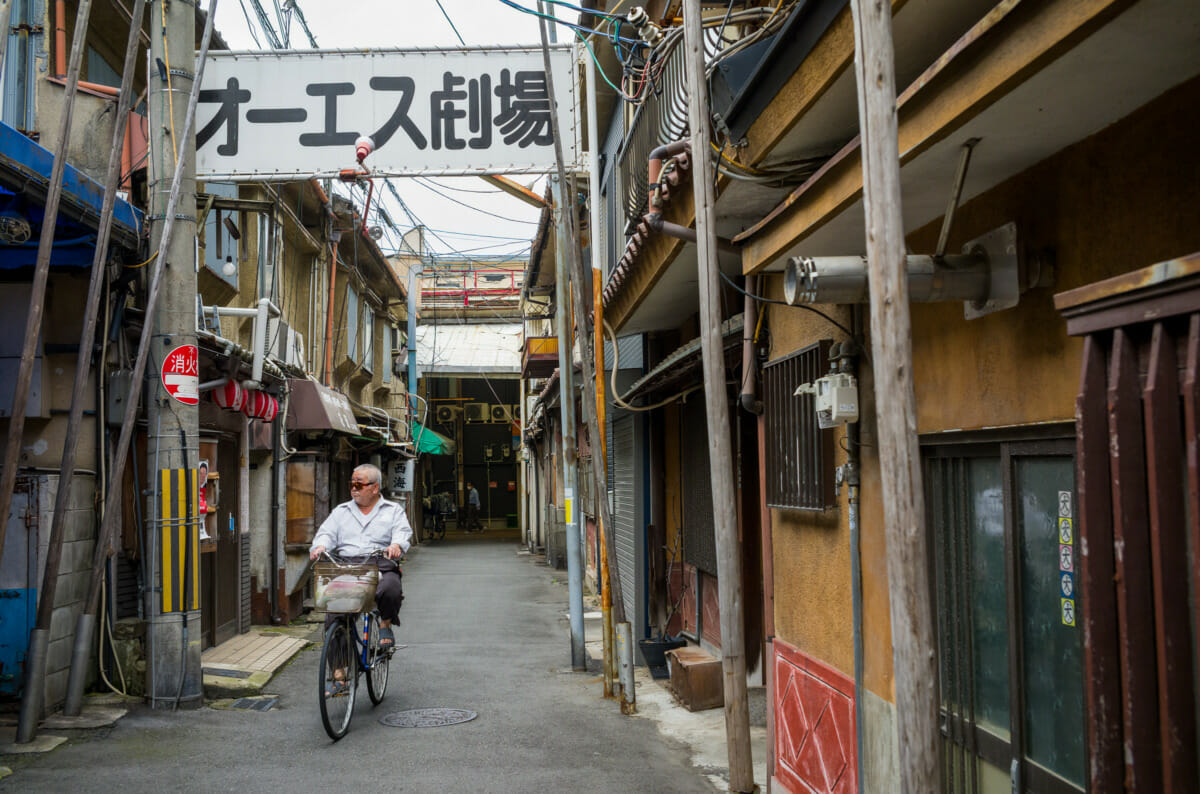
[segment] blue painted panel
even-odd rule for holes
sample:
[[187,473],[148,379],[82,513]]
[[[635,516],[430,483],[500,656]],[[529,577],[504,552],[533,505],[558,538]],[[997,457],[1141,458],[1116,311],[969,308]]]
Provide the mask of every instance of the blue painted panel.
[[29,635],[34,624],[36,611],[36,588],[0,590],[0,695],[19,696],[23,684],[25,659],[27,654]]

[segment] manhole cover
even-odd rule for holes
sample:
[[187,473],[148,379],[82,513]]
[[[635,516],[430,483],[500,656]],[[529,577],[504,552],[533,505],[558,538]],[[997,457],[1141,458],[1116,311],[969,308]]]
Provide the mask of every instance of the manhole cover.
[[463,723],[473,720],[477,717],[477,713],[469,710],[446,708],[424,708],[392,713],[380,718],[380,723],[393,727],[409,727],[414,728],[439,727]]
[[271,709],[278,701],[278,697],[271,697],[269,698],[240,698],[230,704],[230,708],[237,709],[264,711]]

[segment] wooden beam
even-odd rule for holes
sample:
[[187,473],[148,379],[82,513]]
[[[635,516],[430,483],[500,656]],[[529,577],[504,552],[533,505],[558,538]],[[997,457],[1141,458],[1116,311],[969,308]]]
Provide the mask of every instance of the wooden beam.
[[[901,164],[907,163],[963,126],[1045,66],[1068,51],[1131,4],[1134,0],[1049,0],[1039,3],[1004,0],[975,25],[899,96],[898,148]],[[734,239],[743,243],[743,273],[750,274],[760,271],[855,201],[862,195],[862,154],[856,138],[763,220]]]
[[901,203],[895,68],[890,5],[870,0],[851,0],[855,31],[856,52],[855,63],[863,162],[865,219],[870,291],[871,349],[877,407],[878,449],[884,511],[896,705],[897,742],[900,748],[899,791],[909,794],[940,791],[937,669],[920,454],[918,446],[905,241]]
[[481,179],[498,188],[504,192],[520,200],[537,208],[541,209],[547,206],[545,199],[527,188],[507,178],[501,176],[483,175]]

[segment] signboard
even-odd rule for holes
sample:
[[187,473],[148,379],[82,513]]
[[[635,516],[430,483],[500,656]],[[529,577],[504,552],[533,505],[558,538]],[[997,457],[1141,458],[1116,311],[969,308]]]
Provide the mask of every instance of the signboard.
[[388,489],[392,494],[410,493],[413,487],[414,463],[412,459],[392,461],[389,465],[389,476]]
[[[354,143],[361,135],[373,138],[374,150],[365,163],[375,175],[470,175],[500,173],[549,173],[555,166],[549,95],[541,48],[494,48],[357,51],[209,52],[197,109],[197,178],[204,180],[251,180],[336,176],[340,170],[356,167]],[[578,168],[580,126],[576,119],[574,56],[571,46],[557,46],[550,51],[567,170]]]
[[164,388],[171,397],[187,405],[197,405],[199,401],[198,352],[197,345],[185,344],[172,349],[164,358],[161,370],[161,380]]

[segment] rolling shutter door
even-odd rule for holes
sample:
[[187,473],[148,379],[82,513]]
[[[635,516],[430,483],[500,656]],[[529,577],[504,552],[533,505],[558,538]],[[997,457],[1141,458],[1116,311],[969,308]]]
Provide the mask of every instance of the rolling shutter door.
[[614,417],[612,424],[613,474],[612,484],[614,496],[613,512],[615,548],[623,602],[627,619],[636,625],[637,585],[637,572],[636,567],[638,534],[636,524],[636,494],[635,479],[636,475],[634,435],[634,417],[630,415]]

